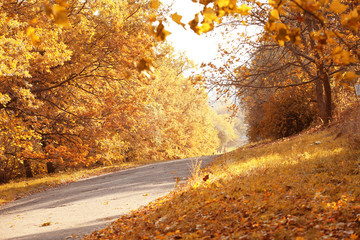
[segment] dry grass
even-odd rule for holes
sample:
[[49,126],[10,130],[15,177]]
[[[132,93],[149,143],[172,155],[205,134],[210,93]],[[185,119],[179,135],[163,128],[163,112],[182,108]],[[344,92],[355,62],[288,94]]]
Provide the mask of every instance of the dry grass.
[[266,142],[255,145],[247,146],[222,156],[208,169],[195,175],[184,188],[127,216],[123,217],[106,229],[94,233],[88,239],[236,239],[359,239],[360,231],[360,148],[358,143],[360,124],[358,112],[353,112],[348,119],[325,129],[314,129],[294,137],[272,142]]

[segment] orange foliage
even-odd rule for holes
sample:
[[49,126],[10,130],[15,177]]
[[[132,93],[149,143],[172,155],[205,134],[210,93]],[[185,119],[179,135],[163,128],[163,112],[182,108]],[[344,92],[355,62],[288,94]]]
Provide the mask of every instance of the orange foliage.
[[[154,48],[156,42],[147,21],[153,11],[144,2],[116,1],[102,0],[85,2],[74,0],[50,2],[46,4],[41,1],[32,0],[15,3],[9,0],[1,1],[0,40],[0,82],[0,143],[0,182],[5,182],[14,177],[21,176],[25,168],[30,177],[31,170],[38,174],[44,172],[46,162],[53,162],[58,169],[73,167],[86,167],[96,164],[110,164],[117,161],[135,160],[141,158],[173,158],[178,156],[199,155],[210,151],[216,147],[216,140],[211,137],[216,134],[207,121],[206,94],[201,90],[197,96],[197,87],[189,86],[182,91],[181,85],[170,95],[168,91],[172,88],[160,91],[160,85],[152,81],[145,72],[153,71],[152,63],[156,62],[156,53],[163,47]],[[156,124],[151,106],[157,104],[175,109],[160,118],[166,118],[169,123],[178,122],[169,128],[161,129]],[[175,65],[169,65],[157,70],[156,75],[161,76],[165,72],[174,72],[168,78],[162,79],[165,83],[176,82],[178,76],[180,83],[188,85],[189,81],[175,74]],[[203,138],[188,137],[183,135],[190,134],[197,136],[191,128],[198,127],[200,131],[203,123],[211,140],[207,148]],[[156,147],[151,143],[158,131],[163,131],[162,138],[168,143]],[[156,95],[164,98],[183,97],[182,105],[172,100],[168,102],[157,102]],[[205,111],[203,115],[194,115],[186,109]],[[191,121],[180,121],[184,111]],[[185,152],[181,154],[182,147],[186,147]],[[159,151],[170,153],[164,156]],[[182,142],[178,139],[188,139]]]

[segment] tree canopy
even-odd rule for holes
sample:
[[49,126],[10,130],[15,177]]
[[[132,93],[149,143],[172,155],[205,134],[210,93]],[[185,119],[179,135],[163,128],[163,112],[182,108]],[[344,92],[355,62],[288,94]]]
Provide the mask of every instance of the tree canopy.
[[[151,5],[144,1],[115,1],[105,0],[93,1],[61,0],[45,2],[36,0],[16,1],[5,0],[0,3],[1,14],[0,27],[0,143],[0,183],[25,173],[30,178],[33,174],[44,172],[47,162],[60,169],[71,167],[85,167],[97,164],[111,164],[118,161],[134,161],[140,159],[169,159],[207,154],[217,148],[217,134],[210,120],[206,94],[202,86],[195,86],[182,72],[188,63],[187,59],[176,54],[172,48],[157,42],[148,23],[153,13]],[[156,71],[147,62],[157,65]],[[144,73],[153,69],[151,76]]]
[[[359,60],[359,50],[358,52],[360,10],[359,1],[335,0],[272,0],[268,2],[252,0],[237,1],[233,0],[193,0],[204,7],[188,24],[188,28],[199,34],[211,31],[216,27],[225,27],[224,35],[235,29],[253,26],[260,30],[258,36],[254,37],[247,32],[241,33],[231,46],[233,49],[229,51],[230,45],[222,51],[223,56],[227,56],[227,60],[223,66],[219,67],[211,63],[207,65],[213,69],[213,74],[209,77],[211,84],[220,87],[222,93],[227,92],[230,85],[239,88],[238,96],[243,96],[245,89],[264,88],[272,88],[276,89],[306,85],[315,85],[315,93],[319,116],[325,124],[329,123],[332,117],[332,85],[345,85],[353,88],[354,80],[358,77],[357,73]],[[280,61],[271,66],[266,65],[266,52],[277,52],[276,58]],[[182,25],[181,16],[175,13],[172,17],[175,22]],[[258,85],[254,81],[257,77],[268,81],[262,81],[263,85]],[[283,79],[274,83],[271,79],[275,77]],[[248,52],[244,55],[241,49],[248,48]],[[285,78],[282,73],[285,68],[288,74]],[[248,55],[256,52],[262,52],[252,57]],[[244,57],[249,59],[244,64]],[[151,2],[159,2],[155,0]]]

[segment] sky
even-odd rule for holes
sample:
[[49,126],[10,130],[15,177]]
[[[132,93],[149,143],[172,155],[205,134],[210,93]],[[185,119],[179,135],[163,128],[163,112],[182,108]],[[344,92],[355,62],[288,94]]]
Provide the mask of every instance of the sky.
[[[187,23],[193,19],[196,13],[197,13],[202,9],[198,4],[194,3],[190,0],[175,0],[171,14],[176,12],[183,17],[181,21],[186,25],[187,31],[181,26],[170,20],[170,26],[166,27],[166,30],[172,32],[165,40],[172,42],[173,46],[179,51],[184,51],[190,59],[194,60],[196,63],[209,62],[216,58],[217,54],[217,48],[218,42],[220,42],[222,38],[221,36],[207,36],[204,34],[200,35],[200,36],[195,33],[188,27]],[[171,0],[163,0],[164,4],[174,2]]]

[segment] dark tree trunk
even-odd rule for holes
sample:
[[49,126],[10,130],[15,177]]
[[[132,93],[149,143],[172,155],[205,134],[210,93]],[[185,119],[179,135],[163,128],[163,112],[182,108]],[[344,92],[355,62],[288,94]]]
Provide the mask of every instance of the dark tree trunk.
[[324,117],[324,121],[327,125],[332,119],[332,103],[331,88],[329,80],[328,75],[325,75],[323,79],[321,80],[323,80],[325,99],[325,112],[326,112]]
[[28,160],[24,160],[23,163],[25,170],[26,178],[33,178],[33,173],[31,167],[30,161]]
[[320,67],[319,77],[316,81],[316,94],[318,107],[319,115],[324,124],[324,125],[328,125],[330,122],[332,118],[332,106],[331,89],[329,80],[328,76],[325,72],[324,73],[322,68]]
[[46,165],[48,174],[55,173],[56,167],[55,169],[55,165],[51,162],[47,162]]
[[[328,125],[332,118],[332,110],[331,89],[329,79],[325,68],[324,67],[324,63],[320,55],[315,51],[314,55],[317,61],[315,61],[317,74],[316,85],[316,95],[318,107],[319,116],[323,122],[324,125]],[[313,21],[312,22],[312,17],[307,19],[307,24],[309,27],[310,32],[314,31],[318,31],[321,27]],[[316,45],[314,39],[309,35],[311,49],[314,50]]]

